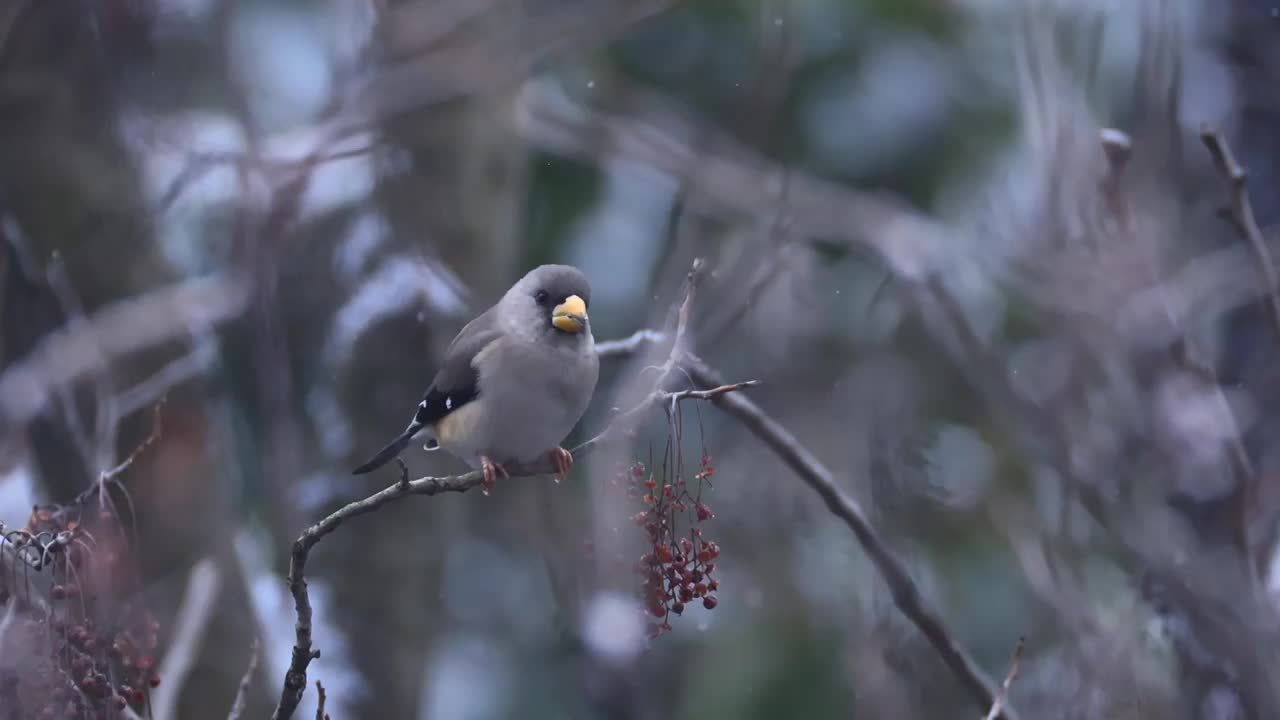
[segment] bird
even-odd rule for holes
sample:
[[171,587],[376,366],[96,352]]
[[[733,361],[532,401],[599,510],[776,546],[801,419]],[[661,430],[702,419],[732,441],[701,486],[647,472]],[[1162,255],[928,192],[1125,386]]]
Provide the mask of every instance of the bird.
[[495,488],[497,476],[510,477],[506,465],[529,464],[547,456],[555,469],[556,483],[565,479],[573,463],[573,453],[560,446],[589,406],[598,379],[599,363],[587,311],[591,289],[584,272],[570,265],[547,264],[531,269],[491,307],[464,326],[447,348],[440,366],[404,431],[352,474],[367,474],[398,456],[420,432],[428,431],[433,438],[424,446],[426,450],[442,449],[483,472],[482,492],[487,495]]

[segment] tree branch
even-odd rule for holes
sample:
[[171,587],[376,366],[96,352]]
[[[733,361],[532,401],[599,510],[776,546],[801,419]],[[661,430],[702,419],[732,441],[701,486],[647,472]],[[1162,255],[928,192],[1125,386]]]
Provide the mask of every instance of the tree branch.
[[181,282],[102,307],[89,316],[48,334],[23,358],[6,369],[0,377],[0,429],[10,429],[30,420],[42,412],[57,389],[74,382],[100,365],[173,339],[208,329],[238,315],[246,305],[248,286],[242,277],[231,275],[215,275],[210,277]]
[[665,341],[666,336],[663,332],[647,329],[642,329],[625,338],[609,341],[600,342],[596,344],[597,355],[602,359],[617,356],[627,356],[633,354],[642,346],[648,343],[659,343]]
[[215,560],[206,557],[192,567],[175,623],[173,639],[159,667],[160,676],[166,681],[156,689],[151,698],[152,716],[161,720],[169,720],[176,717],[178,700],[187,677],[200,651],[214,612],[222,581],[222,573]]
[[1280,338],[1280,280],[1273,263],[1266,243],[1252,210],[1247,190],[1247,172],[1237,161],[1228,143],[1216,130],[1205,128],[1201,132],[1201,138],[1213,158],[1215,166],[1228,184],[1230,196],[1230,203],[1226,210],[1229,219],[1255,256],[1265,285],[1269,315],[1276,333]]
[[1015,648],[1009,669],[999,689],[997,696],[984,720],[997,720],[1003,708],[1007,706],[1008,696],[1011,687],[1019,672],[1025,642],[1024,638],[1020,638]]
[[[828,509],[849,527],[889,588],[895,604],[928,640],[951,671],[984,711],[996,703],[997,689],[994,683],[947,629],[940,616],[928,606],[908,572],[871,525],[860,505],[837,487],[832,472],[827,468],[785,428],[751,400],[738,394],[722,394],[710,400],[720,409],[735,417],[794,471],[821,497]],[[718,372],[699,359],[689,356],[683,364],[698,385],[715,389],[724,384]],[[1016,713],[1006,705],[999,715],[1007,720],[1016,720]]]
[[235,699],[229,712],[227,720],[239,720],[243,714],[247,703],[248,690],[259,661],[259,641],[255,638],[251,645],[251,651],[248,665],[240,681]]

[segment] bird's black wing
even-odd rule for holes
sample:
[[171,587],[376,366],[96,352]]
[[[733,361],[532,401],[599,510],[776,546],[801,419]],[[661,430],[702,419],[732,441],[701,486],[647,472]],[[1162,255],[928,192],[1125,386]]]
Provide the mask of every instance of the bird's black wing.
[[501,336],[496,320],[496,308],[492,308],[467,324],[457,335],[446,350],[442,365],[420,403],[413,421],[422,426],[433,424],[477,397],[480,391],[478,385],[478,372],[474,364],[475,357],[486,347]]
[[403,432],[368,461],[354,470],[353,474],[365,474],[385,464],[402,452],[418,432],[475,399],[480,393],[478,373],[473,364],[476,354],[502,335],[495,324],[496,312],[490,309],[467,324],[451,343],[447,350],[441,367],[419,404],[411,422]]

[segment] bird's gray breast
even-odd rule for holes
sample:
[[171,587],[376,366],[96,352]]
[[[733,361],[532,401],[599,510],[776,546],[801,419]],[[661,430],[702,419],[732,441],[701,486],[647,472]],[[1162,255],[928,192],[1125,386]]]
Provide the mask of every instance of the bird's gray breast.
[[472,462],[479,453],[489,454],[498,462],[533,462],[560,444],[585,412],[598,378],[598,359],[588,343],[554,345],[504,338],[496,341],[477,354],[474,363],[479,375],[479,395],[472,404],[476,406],[468,424],[474,427],[468,438],[459,438],[447,448]]

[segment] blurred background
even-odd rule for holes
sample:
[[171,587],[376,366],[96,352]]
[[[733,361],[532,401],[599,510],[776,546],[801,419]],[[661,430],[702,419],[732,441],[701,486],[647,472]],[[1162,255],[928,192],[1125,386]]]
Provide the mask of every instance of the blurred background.
[[[1280,718],[1276,544],[1280,537],[1280,378],[1273,222],[1280,221],[1280,5],[1262,0],[275,0],[2,0],[0,19],[0,521],[8,532],[0,556],[0,718],[86,717],[83,675],[100,666],[143,718],[226,718],[244,676],[244,717],[268,717],[279,698],[294,641],[294,606],[285,580],[292,541],[311,523],[396,481],[395,467],[358,477],[349,471],[404,427],[451,337],[531,266],[574,263],[590,277],[596,340],[665,328],[693,257],[708,263],[689,326],[689,346],[729,380],[761,380],[746,393],[832,471],[959,644],[997,684],[1026,638],[1009,699],[1021,718]],[[582,458],[564,485],[542,477],[501,481],[497,492],[408,497],[346,523],[314,548],[307,567],[318,657],[309,667],[333,718],[977,718],[987,714],[896,602],[857,538],[770,449],[713,404],[688,402],[677,412],[681,433],[656,406],[633,436]],[[655,469],[674,447],[691,477],[708,454],[717,472],[702,497],[715,514],[699,527],[720,545],[718,605],[691,604],[649,647],[635,567],[647,539],[629,518],[644,507],[617,478],[637,461]],[[594,402],[569,444],[588,438],[648,389],[669,349],[661,343],[604,359]],[[457,460],[414,447],[403,456],[414,476],[462,473]],[[1224,175],[1200,134],[1207,126],[1248,170],[1247,186]],[[115,649],[94,651],[74,637],[88,618]],[[298,716],[315,716],[318,693],[309,685]]]

